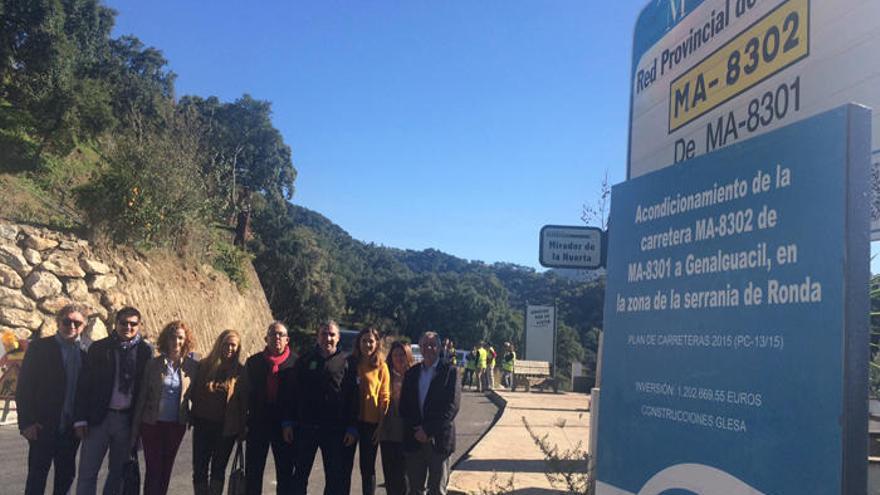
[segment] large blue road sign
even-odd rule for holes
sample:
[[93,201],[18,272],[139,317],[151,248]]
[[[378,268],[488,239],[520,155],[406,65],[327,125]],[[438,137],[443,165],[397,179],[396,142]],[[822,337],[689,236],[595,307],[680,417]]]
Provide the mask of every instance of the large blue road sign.
[[597,468],[598,495],[861,494],[866,488],[869,221],[870,111],[850,104],[726,148],[622,183],[614,188],[609,232],[608,267]]

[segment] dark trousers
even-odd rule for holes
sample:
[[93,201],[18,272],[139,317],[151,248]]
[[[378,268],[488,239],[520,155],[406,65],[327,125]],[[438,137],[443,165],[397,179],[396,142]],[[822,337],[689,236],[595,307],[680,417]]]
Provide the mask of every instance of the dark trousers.
[[202,486],[208,482],[210,470],[210,480],[225,482],[227,464],[235,442],[235,436],[223,436],[223,423],[210,421],[198,418],[193,418],[193,484]]
[[463,380],[463,386],[472,386],[473,384],[473,380],[475,372],[475,370],[468,368],[466,368]]
[[408,485],[406,475],[404,451],[402,442],[389,442],[383,441],[381,444],[381,453],[382,463],[386,492],[389,495],[405,495],[408,491]]
[[293,487],[292,494],[297,495],[306,495],[309,477],[317,451],[320,447],[325,474],[325,495],[348,495],[350,488],[351,463],[349,453],[354,447],[346,447],[342,444],[346,429],[340,426],[322,425],[299,425],[295,428],[294,435],[295,465],[293,479]]
[[186,425],[175,422],[167,422],[159,421],[154,424],[141,423],[140,429],[144,452],[144,457],[146,466],[144,484],[144,495],[164,495],[168,492],[168,488],[176,456],[186,430]]
[[[373,444],[373,437],[377,429],[378,425],[373,423],[358,422],[358,433],[359,465],[362,481],[362,491],[363,495],[374,495],[376,488],[375,464],[378,448],[378,444]],[[349,485],[352,472],[353,460],[355,452],[355,448],[349,448],[346,453],[347,457],[346,462]]]
[[29,441],[28,464],[28,471],[25,491],[26,495],[44,494],[50,468],[54,462],[54,486],[53,493],[57,495],[67,494],[73,482],[76,471],[76,465],[75,460],[79,442],[72,429],[62,433],[41,431],[36,441]]
[[275,492],[279,495],[290,493],[291,489],[294,463],[294,454],[292,446],[283,441],[280,422],[273,422],[276,426],[252,427],[248,430],[245,459],[247,486],[247,494],[252,495],[262,494],[263,478],[268,451],[271,446],[275,464],[277,485]]
[[406,462],[407,476],[410,484],[409,495],[446,495],[449,472],[448,454],[437,453],[430,443],[420,445],[419,449],[406,453]]

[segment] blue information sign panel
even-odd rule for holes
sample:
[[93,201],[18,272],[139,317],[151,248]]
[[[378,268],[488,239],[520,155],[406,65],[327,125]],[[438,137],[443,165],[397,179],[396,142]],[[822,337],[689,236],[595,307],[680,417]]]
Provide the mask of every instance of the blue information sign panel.
[[850,104],[736,145],[628,181],[614,188],[610,222],[601,403],[598,430],[597,495],[860,494],[866,487],[868,311],[868,178],[870,163],[870,111]]

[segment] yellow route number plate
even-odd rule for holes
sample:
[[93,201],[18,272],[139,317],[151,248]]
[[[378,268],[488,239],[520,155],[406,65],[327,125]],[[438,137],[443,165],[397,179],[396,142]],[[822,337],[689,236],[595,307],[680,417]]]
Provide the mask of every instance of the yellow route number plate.
[[808,56],[809,52],[809,0],[788,0],[775,8],[711,54],[674,80],[670,85],[669,112],[669,134],[756,85]]

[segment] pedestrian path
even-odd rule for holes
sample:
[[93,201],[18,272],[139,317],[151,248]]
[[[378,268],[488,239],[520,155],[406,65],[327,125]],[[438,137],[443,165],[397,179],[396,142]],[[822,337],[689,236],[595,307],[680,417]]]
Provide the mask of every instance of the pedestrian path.
[[[490,393],[503,409],[499,419],[486,434],[458,464],[450,475],[449,493],[477,494],[482,493],[511,493],[526,495],[545,495],[553,493],[565,493],[561,486],[553,487],[545,475],[547,467],[543,454],[527,430],[523,417],[537,437],[547,435],[547,441],[563,450],[574,449],[580,441],[580,448],[585,451],[589,443],[589,395],[576,393],[552,393],[495,391]],[[578,463],[575,468],[586,471],[586,466]]]

